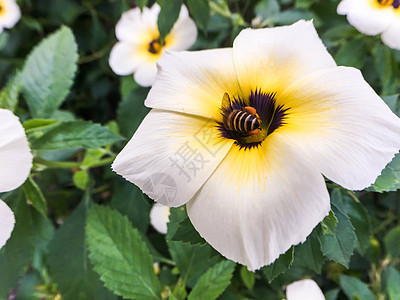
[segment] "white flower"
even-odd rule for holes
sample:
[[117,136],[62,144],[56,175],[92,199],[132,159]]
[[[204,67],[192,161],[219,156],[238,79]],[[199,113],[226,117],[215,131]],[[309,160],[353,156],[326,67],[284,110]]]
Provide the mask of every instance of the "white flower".
[[[0,188],[0,192],[10,191],[20,186],[26,179],[29,175],[32,164],[32,156],[24,130],[18,119],[10,110],[0,109]],[[10,236],[14,226],[15,221],[14,216],[11,210],[4,202],[0,200],[0,248],[4,245]]]
[[128,75],[134,73],[134,78],[137,83],[142,86],[151,86],[155,79],[157,71],[156,63],[162,56],[165,50],[185,50],[191,47],[197,39],[197,29],[194,22],[189,16],[186,6],[182,5],[179,16],[170,33],[166,36],[163,44],[160,43],[160,36],[157,25],[157,20],[160,8],[156,2],[151,8],[144,7],[142,13],[138,7],[123,14],[116,26],[116,36],[119,41],[113,48],[110,54],[109,64],[113,71],[119,75]]
[[325,298],[321,290],[315,281],[314,281],[310,279],[303,279],[305,280],[300,280],[292,283],[287,286],[286,293],[287,300],[325,300]]
[[348,22],[361,32],[368,35],[374,35],[381,34],[382,41],[389,47],[400,50],[400,0],[342,0],[339,4],[337,10],[338,14],[347,15]]
[[2,32],[4,28],[12,28],[19,20],[21,16],[21,13],[19,7],[16,3],[15,0],[0,0],[0,33]]
[[[188,52],[169,52],[160,60],[157,78],[144,104],[152,108],[132,138],[113,163],[113,170],[138,186],[150,197],[161,204],[174,207],[186,204],[189,217],[199,234],[221,254],[254,270],[271,263],[293,245],[303,242],[317,224],[330,212],[330,200],[323,176],[350,190],[360,190],[372,184],[400,147],[400,121],[365,81],[357,68],[338,67],[319,39],[312,22],[300,21],[293,25],[273,28],[243,30],[234,41],[233,48]],[[247,120],[247,130],[240,132],[246,125],[238,120]],[[258,121],[258,129],[253,122]]]
[[160,233],[165,234],[167,233],[167,223],[169,222],[170,208],[166,206],[156,203],[152,208],[150,212],[150,222],[153,227]]

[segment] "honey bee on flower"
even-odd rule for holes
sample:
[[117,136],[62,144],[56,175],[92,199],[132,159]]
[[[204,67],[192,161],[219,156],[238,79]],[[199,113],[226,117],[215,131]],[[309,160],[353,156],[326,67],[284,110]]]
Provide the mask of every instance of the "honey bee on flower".
[[[129,142],[113,162],[113,170],[138,186],[154,200],[166,206],[175,207],[186,204],[188,215],[194,227],[207,242],[227,258],[247,266],[250,271],[271,263],[292,246],[302,242],[330,211],[330,199],[325,183],[325,177],[348,189],[360,190],[371,185],[386,165],[400,149],[400,120],[387,106],[366,82],[359,71],[353,68],[337,66],[318,36],[312,22],[300,21],[290,26],[260,29],[245,29],[235,39],[232,48],[197,51],[168,52],[159,60],[157,78],[144,103],[152,109]],[[149,179],[158,178],[165,183],[149,184]],[[170,193],[165,193],[165,186],[170,187]]]
[[339,4],[337,10],[338,14],[347,15],[348,22],[361,32],[368,35],[374,35],[381,34],[382,41],[388,46],[394,49],[400,50],[400,0],[342,0]]
[[134,8],[124,13],[116,26],[116,36],[119,41],[114,46],[110,54],[109,63],[112,70],[119,75],[125,75],[134,74],[134,79],[139,85],[147,87],[153,85],[157,71],[156,63],[163,55],[166,50],[185,50],[191,47],[197,39],[197,29],[195,23],[189,16],[188,10],[186,6],[182,5],[179,16],[176,22],[168,35],[161,41],[157,25],[157,18],[161,8],[156,2],[151,8],[144,7],[142,13],[139,7]]

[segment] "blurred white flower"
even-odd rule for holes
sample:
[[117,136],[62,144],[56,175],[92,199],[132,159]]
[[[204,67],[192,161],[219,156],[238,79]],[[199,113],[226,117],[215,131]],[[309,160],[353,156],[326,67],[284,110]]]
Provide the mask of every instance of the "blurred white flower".
[[324,295],[316,282],[310,279],[303,279],[305,280],[300,280],[292,283],[287,286],[286,293],[287,300],[325,300],[325,299]]
[[167,233],[167,223],[169,222],[170,208],[166,206],[165,206],[158,203],[154,204],[150,212],[150,222],[153,227],[160,233],[165,234]]
[[0,34],[4,29],[5,28],[12,28],[19,20],[21,16],[20,7],[16,4],[15,0],[0,0]]
[[368,35],[374,35],[381,34],[382,41],[389,47],[400,50],[400,0],[342,0],[339,4],[337,10],[338,14],[347,15],[347,21],[361,32]]
[[157,25],[157,20],[160,8],[156,2],[151,8],[144,7],[142,13],[138,7],[124,13],[116,26],[116,36],[119,41],[114,46],[110,54],[109,64],[113,71],[119,75],[128,75],[134,73],[134,78],[137,83],[142,86],[151,86],[155,79],[157,71],[156,63],[162,56],[166,50],[185,50],[191,47],[197,39],[197,29],[195,24],[189,16],[186,6],[182,5],[179,16],[171,31],[165,38],[164,43],[160,43],[160,36]]
[[[32,165],[32,156],[24,130],[24,129],[18,118],[10,111],[5,109],[0,109],[0,192],[10,191],[20,186],[28,178]],[[15,221],[13,213],[10,209],[4,202],[0,200],[0,248],[4,245],[10,236],[13,229]]]
[[347,67],[338,67],[318,36],[312,22],[300,21],[290,26],[260,29],[245,29],[236,38],[231,48],[196,51],[167,52],[160,61],[157,77],[144,104],[152,108],[132,138],[113,162],[113,170],[138,186],[151,198],[164,205],[175,207],[185,204],[191,222],[200,235],[221,254],[254,270],[271,263],[293,245],[304,242],[313,229],[330,212],[330,198],[323,176],[348,189],[359,190],[371,185],[400,148],[400,120],[365,81],[359,70]]

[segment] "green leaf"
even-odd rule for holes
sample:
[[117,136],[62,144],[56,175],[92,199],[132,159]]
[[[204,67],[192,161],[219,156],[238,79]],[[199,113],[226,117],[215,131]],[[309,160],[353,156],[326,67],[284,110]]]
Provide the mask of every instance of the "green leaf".
[[108,207],[103,207],[93,204],[90,210],[87,222],[86,231],[88,247],[90,252],[89,256],[94,266],[94,270],[99,274],[106,287],[125,298],[144,299],[161,299],[161,289],[160,284],[154,272],[153,261],[151,256],[137,229],[134,229],[126,217],[113,210]]
[[365,42],[363,37],[359,39],[354,39],[350,41],[343,44],[339,49],[339,50],[335,56],[335,60],[338,65],[349,66],[355,67],[361,69],[364,65],[367,52]]
[[211,268],[203,275],[201,277],[191,292],[188,297],[189,300],[216,299],[226,288],[230,283],[235,267],[235,263],[227,260],[228,261],[223,261],[217,264]]
[[187,243],[171,241],[167,242],[172,259],[174,260],[179,271],[182,279],[189,287],[193,287],[198,280],[201,275],[205,272],[219,260],[219,255],[216,255],[213,249],[207,244],[201,245],[197,244],[195,245],[191,245]]
[[180,207],[174,208],[170,208],[170,212],[169,221],[167,225],[168,231],[167,229],[166,241],[170,241],[175,234],[178,228],[179,228],[179,224],[187,218],[188,218],[187,214],[183,205]]
[[142,11],[143,9],[147,4],[148,0],[136,0],[136,2],[138,6]]
[[315,229],[304,243],[296,246],[295,249],[295,261],[297,265],[308,268],[316,273],[321,274],[322,267],[325,260],[325,258],[321,251],[321,247]]
[[345,293],[349,300],[373,300],[375,299],[373,295],[369,289],[367,285],[358,279],[350,276],[345,275],[341,275],[343,276],[340,276],[339,281],[341,287],[344,293]]
[[324,219],[321,223],[322,230],[323,234],[329,234],[334,236],[335,234],[335,228],[338,221],[333,211],[331,209],[328,216],[324,218]]
[[400,153],[398,153],[393,159],[385,168],[372,186],[373,189],[378,192],[382,192],[395,191],[400,188]]
[[189,8],[190,13],[193,17],[198,27],[204,31],[206,30],[210,17],[210,9],[209,0],[187,0],[188,10]]
[[158,18],[157,22],[161,41],[164,41],[164,39],[168,34],[172,28],[174,24],[178,18],[182,3],[182,0],[157,0],[157,3],[160,5],[161,9]]
[[196,244],[205,244],[206,242],[199,234],[195,229],[189,219],[190,218],[186,218],[180,222],[176,231],[174,235],[171,240],[178,241],[188,242],[193,245]]
[[25,194],[26,199],[31,202],[34,207],[46,218],[47,218],[47,203],[39,187],[31,177],[28,177],[22,187]]
[[385,235],[384,239],[384,243],[386,250],[387,254],[392,258],[396,258],[400,257],[400,226],[398,226],[393,228]]
[[400,300],[400,273],[396,268],[392,266],[388,266],[384,271],[383,279],[383,283],[385,287],[386,293],[389,297],[389,300]]
[[84,158],[82,162],[82,166],[89,167],[91,166],[100,160],[105,154],[104,150],[102,149],[88,149],[85,153],[85,154]]
[[115,300],[118,298],[105,288],[100,280],[98,275],[94,272],[87,256],[88,252],[85,245],[85,237],[84,232],[86,211],[83,200],[80,205],[66,221],[62,225],[57,231],[53,239],[50,243],[48,248],[49,250],[48,259],[51,277],[56,283],[63,299],[67,300],[84,299],[108,300],[109,299]]
[[262,269],[269,282],[271,282],[279,275],[283,273],[288,269],[289,269],[292,263],[293,263],[294,252],[294,248],[293,246],[285,253],[280,255],[278,259],[274,262],[271,264],[266,266]]
[[45,119],[32,119],[25,121],[23,124],[23,126],[26,132],[29,133],[36,130],[42,130],[45,128],[55,125],[58,121],[59,120]]
[[85,171],[80,170],[76,172],[75,172],[73,176],[73,181],[76,187],[82,190],[86,190],[88,186],[90,179],[88,173]]
[[16,191],[3,198],[7,203],[15,214],[16,222],[14,229],[10,238],[0,252],[0,299],[6,299],[11,289],[17,285],[18,278],[23,275],[25,269],[32,257],[33,251],[33,241],[32,220],[29,208],[22,192]]
[[394,94],[396,95],[384,96],[383,95],[382,99],[389,107],[393,112],[399,116],[400,111],[398,109],[400,108],[399,101],[399,94]]
[[1,90],[0,95],[0,108],[9,109],[7,110],[15,111],[15,109],[18,103],[19,96],[22,86],[22,78],[20,73],[18,73],[13,77],[12,77],[5,87]]
[[325,296],[326,300],[336,300],[338,297],[340,290],[341,289],[338,288],[330,290],[329,291],[325,293]]
[[246,266],[242,266],[240,269],[240,276],[243,282],[248,289],[251,290],[253,289],[255,282],[255,273],[248,270]]
[[354,249],[356,245],[357,239],[354,228],[349,219],[344,213],[337,208],[335,204],[332,203],[332,208],[338,220],[338,222],[335,228],[335,236],[329,235],[325,235],[320,231],[318,235],[321,246],[321,249],[324,255],[328,257],[328,258],[337,262],[348,268],[349,266],[350,257],[352,256]]
[[127,216],[132,225],[144,234],[146,234],[150,221],[149,217],[151,208],[149,204],[146,200],[143,194],[139,188],[133,184],[122,179],[112,186],[114,190],[110,206],[114,209],[118,210],[121,214]]
[[380,79],[382,86],[382,95],[390,95],[394,94],[398,92],[397,87],[397,80],[399,73],[399,67],[396,61],[392,50],[378,42],[372,50],[375,68],[378,75]]
[[261,16],[265,19],[269,19],[268,18],[277,14],[280,12],[280,6],[277,0],[260,0],[255,6],[255,13],[257,16]]
[[78,57],[77,50],[77,46],[72,31],[67,27],[63,26],[57,31],[45,39],[37,46],[33,50],[28,57],[22,72],[23,84],[23,91],[29,108],[32,114],[35,118],[44,118],[48,117],[60,106],[67,96],[72,85],[74,76],[77,69],[77,61]]
[[43,133],[43,135],[37,138],[30,138],[31,144],[31,148],[35,150],[58,150],[76,148],[96,148],[114,143],[123,139],[122,137],[109,130],[109,129],[100,125],[89,122],[79,120],[77,121],[71,121],[63,122],[58,125],[51,128]]

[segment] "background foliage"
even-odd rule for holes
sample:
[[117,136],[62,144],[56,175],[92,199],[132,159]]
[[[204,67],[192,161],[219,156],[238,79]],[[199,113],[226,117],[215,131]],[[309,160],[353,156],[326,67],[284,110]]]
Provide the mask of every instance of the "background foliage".
[[[130,76],[120,77],[112,73],[108,63],[109,50],[116,41],[114,27],[122,13],[134,5],[150,5],[155,1],[103,0],[21,0],[22,19],[15,27],[0,34],[0,107],[12,110],[22,121],[35,157],[31,176],[20,189],[0,196],[14,211],[17,222],[11,238],[0,252],[0,299],[115,299],[119,298],[152,299],[283,299],[286,284],[307,277],[315,279],[328,299],[399,299],[400,211],[400,155],[396,156],[368,191],[353,193],[328,182],[332,205],[331,214],[316,228],[304,244],[293,247],[273,264],[254,273],[225,259],[209,246],[194,230],[183,208],[172,209],[166,237],[149,226],[149,213],[152,202],[133,185],[126,182],[110,170],[110,163],[134,132],[149,109],[143,105],[148,89],[139,87]],[[300,19],[312,19],[321,37],[338,64],[360,68],[365,78],[395,113],[400,114],[399,96],[400,88],[399,70],[400,53],[383,45],[378,37],[366,37],[348,24],[345,17],[336,15],[337,0],[158,0],[161,10],[158,24],[164,36],[175,22],[181,2],[186,4],[199,29],[198,40],[192,49],[201,49],[231,46],[234,38],[246,26],[260,27],[290,24]]]

